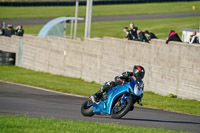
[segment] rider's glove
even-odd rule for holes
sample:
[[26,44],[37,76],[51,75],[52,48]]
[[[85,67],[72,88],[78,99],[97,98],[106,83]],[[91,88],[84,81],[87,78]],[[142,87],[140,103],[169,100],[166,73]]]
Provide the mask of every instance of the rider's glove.
[[115,78],[115,83],[118,85],[123,85],[124,84],[124,80],[123,80],[118,76],[116,77]]

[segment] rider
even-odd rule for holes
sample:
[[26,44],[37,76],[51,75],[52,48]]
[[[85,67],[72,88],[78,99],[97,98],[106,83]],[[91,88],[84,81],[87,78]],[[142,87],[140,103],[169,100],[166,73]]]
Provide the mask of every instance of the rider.
[[[120,75],[115,77],[114,80],[116,81],[111,81],[105,82],[101,89],[98,92],[91,96],[92,101],[94,102],[98,102],[101,98],[102,97],[104,92],[106,92],[107,93],[109,89],[110,89],[118,85],[122,85],[127,83],[130,82],[132,77],[133,77],[133,81],[134,79],[138,86],[138,87],[142,89],[144,88],[144,84],[142,80],[145,74],[145,70],[142,66],[138,65],[135,65],[133,68],[133,72],[124,72]],[[138,98],[138,103],[139,103],[142,97],[139,100]]]

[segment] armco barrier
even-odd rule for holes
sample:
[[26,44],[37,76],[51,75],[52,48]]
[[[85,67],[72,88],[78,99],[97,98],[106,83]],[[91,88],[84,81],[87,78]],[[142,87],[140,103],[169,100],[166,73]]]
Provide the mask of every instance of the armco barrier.
[[[81,78],[87,81],[95,81],[99,83],[110,80],[124,71],[132,71],[133,65],[138,64],[143,65],[146,70],[145,81],[145,90],[154,92],[163,95],[168,95],[170,92],[182,98],[193,99],[200,101],[200,45],[172,42],[167,45],[164,40],[152,40],[151,44],[146,43],[106,37],[102,39],[86,39],[82,41],[66,39],[67,38],[54,37],[50,37],[43,39],[30,35],[25,35],[23,38],[23,45],[21,49],[22,58],[21,61],[22,62],[21,66],[29,69],[67,76]],[[15,52],[17,58],[20,58],[18,51],[20,50],[19,45],[21,48],[20,42],[20,38],[16,36],[8,37],[4,37],[0,36],[0,50]]]

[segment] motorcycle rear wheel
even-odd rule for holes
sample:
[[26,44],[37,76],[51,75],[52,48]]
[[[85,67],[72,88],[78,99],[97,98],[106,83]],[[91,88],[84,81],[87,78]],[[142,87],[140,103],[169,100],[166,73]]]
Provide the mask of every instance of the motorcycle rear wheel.
[[90,117],[94,115],[93,110],[93,108],[91,100],[88,100],[84,102],[81,107],[81,112],[83,116],[87,116]]
[[[122,106],[118,106],[117,103],[114,105],[111,111],[111,117],[115,119],[119,119],[128,113],[133,105],[133,100],[131,99],[125,99],[127,100],[123,102],[125,103],[120,105]],[[117,107],[118,108],[122,108],[120,111],[116,112]],[[124,106],[126,107],[123,107]]]

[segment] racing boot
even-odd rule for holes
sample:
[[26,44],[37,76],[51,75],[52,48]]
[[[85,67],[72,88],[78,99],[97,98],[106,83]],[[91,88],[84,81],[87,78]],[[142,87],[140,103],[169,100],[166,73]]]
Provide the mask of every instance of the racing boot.
[[93,95],[91,96],[90,97],[90,98],[92,102],[92,103],[96,103],[95,96]]
[[99,103],[100,100],[102,96],[102,93],[100,92],[98,92],[96,93],[90,97],[93,103]]

